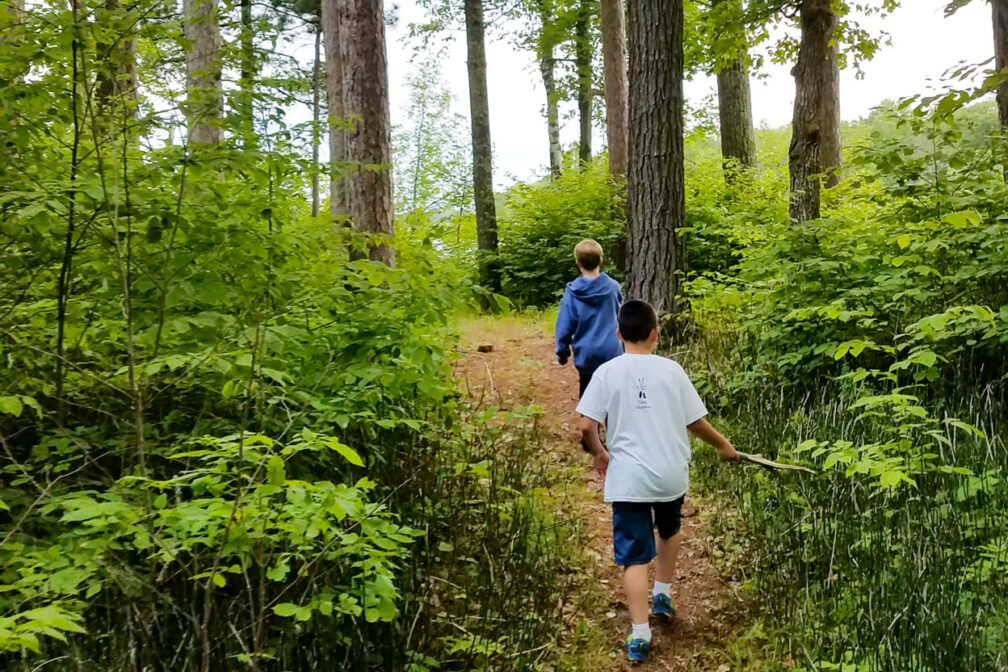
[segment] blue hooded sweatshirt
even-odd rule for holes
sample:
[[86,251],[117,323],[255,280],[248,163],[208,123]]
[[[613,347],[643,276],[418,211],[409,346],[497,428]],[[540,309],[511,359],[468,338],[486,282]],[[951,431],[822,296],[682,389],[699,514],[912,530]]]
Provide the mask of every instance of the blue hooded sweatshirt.
[[623,347],[617,336],[617,315],[623,299],[619,284],[603,272],[597,278],[591,279],[582,276],[567,284],[561,303],[555,329],[556,351],[559,362],[565,362],[573,347],[575,367],[592,370],[623,353]]

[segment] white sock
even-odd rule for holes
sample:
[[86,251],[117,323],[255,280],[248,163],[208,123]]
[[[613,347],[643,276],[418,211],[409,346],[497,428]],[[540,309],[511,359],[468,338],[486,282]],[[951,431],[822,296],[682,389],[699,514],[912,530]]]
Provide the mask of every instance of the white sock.
[[656,580],[654,586],[653,592],[653,596],[663,595],[670,598],[670,584],[666,583],[661,583]]
[[650,627],[648,622],[641,624],[632,624],[632,628],[631,639],[639,639],[650,643],[652,636]]

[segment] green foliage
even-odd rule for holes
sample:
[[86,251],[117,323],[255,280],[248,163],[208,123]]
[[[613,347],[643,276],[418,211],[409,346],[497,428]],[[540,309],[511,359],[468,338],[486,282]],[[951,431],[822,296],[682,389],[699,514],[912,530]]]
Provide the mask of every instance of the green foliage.
[[593,238],[601,244],[606,256],[605,271],[621,280],[625,253],[624,219],[620,186],[612,183],[604,157],[600,157],[580,172],[570,167],[560,179],[533,184],[518,184],[508,192],[498,213],[500,246],[499,259],[502,276],[502,293],[520,305],[544,306],[558,301],[566,284],[579,274],[573,259],[573,247],[583,238]]
[[[555,573],[566,565],[567,527],[544,513],[534,414],[473,413],[459,401],[451,366],[453,338],[447,324],[469,296],[464,280],[439,253],[438,233],[419,226],[390,241],[400,249],[396,270],[360,258],[372,241],[308,215],[310,128],[286,127],[283,110],[303,83],[280,75],[255,89],[258,138],[241,135],[243,120],[228,118],[221,146],[176,144],[183,131],[177,112],[152,109],[181,97],[183,40],[174,9],[77,4],[32,6],[19,26],[23,39],[0,41],[0,72],[10,94],[0,112],[0,284],[0,350],[6,375],[0,381],[0,663],[4,670],[137,669],[358,669],[440,664],[525,665],[555,637],[549,618],[562,588]],[[109,44],[126,44],[135,35],[146,101],[95,99]],[[496,648],[453,653],[460,627]],[[473,597],[430,599],[447,585]],[[477,544],[450,553],[462,531]]]
[[[1008,273],[1003,212],[1006,195],[1000,163],[992,151],[996,120],[988,104],[949,114],[889,106],[847,132],[849,158],[844,184],[825,195],[829,218],[793,226],[763,199],[748,197],[727,205],[728,216],[710,215],[707,227],[732,231],[737,216],[757,223],[729,272],[707,272],[690,283],[700,336],[681,355],[728,422],[733,443],[751,451],[812,464],[823,473],[807,478],[752,472],[730,479],[702,463],[697,474],[736,496],[742,521],[736,529],[750,537],[743,562],[771,627],[776,658],[793,658],[797,669],[874,670],[997,670],[1005,665],[997,634],[1006,610],[1000,596],[1008,586],[1008,560],[1004,445],[1008,301],[1002,279]],[[729,187],[747,193],[752,181]]]
[[[881,112],[862,129],[851,129],[862,137],[850,151],[852,158],[846,182],[827,196],[832,217],[796,227],[780,218],[768,221],[748,240],[733,278],[711,274],[692,285],[698,308],[738,324],[749,337],[736,348],[740,362],[748,360],[747,368],[791,385],[860,368],[884,368],[913,382],[922,379],[916,374],[919,357],[934,358],[950,371],[986,366],[983,377],[997,376],[1008,339],[1008,295],[999,279],[1008,273],[1007,229],[1000,212],[1007,193],[989,139],[992,109],[966,109],[963,121],[929,119],[916,112]],[[759,198],[744,201],[737,213],[748,218]],[[756,379],[744,374],[736,383],[753,384]],[[929,380],[941,382],[936,372]]]

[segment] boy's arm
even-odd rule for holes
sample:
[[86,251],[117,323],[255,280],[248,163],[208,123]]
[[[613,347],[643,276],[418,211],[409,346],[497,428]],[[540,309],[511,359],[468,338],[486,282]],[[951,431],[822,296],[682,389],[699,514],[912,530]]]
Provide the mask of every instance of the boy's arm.
[[593,457],[594,467],[599,476],[604,480],[609,462],[609,455],[601,442],[599,431],[599,422],[583,415],[580,424],[583,439],[587,445]]
[[740,459],[740,456],[731,443],[715,429],[710,424],[704,417],[687,426],[687,429],[695,436],[716,449],[719,455],[722,460],[733,461]]
[[566,291],[561,301],[555,328],[556,352],[558,360],[561,365],[565,365],[570,355],[571,344],[573,336],[577,323],[572,312],[569,299],[569,295]]

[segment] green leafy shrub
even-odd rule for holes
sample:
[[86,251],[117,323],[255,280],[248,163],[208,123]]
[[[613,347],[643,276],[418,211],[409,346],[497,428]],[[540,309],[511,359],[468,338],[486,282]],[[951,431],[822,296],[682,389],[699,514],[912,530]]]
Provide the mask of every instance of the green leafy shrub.
[[620,187],[612,182],[605,159],[601,156],[580,171],[570,167],[559,179],[533,184],[518,184],[508,192],[498,213],[499,225],[499,262],[502,275],[502,293],[522,306],[545,306],[559,301],[566,283],[579,275],[573,257],[574,246],[582,239],[593,238],[601,244],[606,256],[605,270],[621,281],[625,254],[624,215]]
[[[533,414],[482,418],[459,401],[451,366],[454,346],[449,319],[469,298],[467,281],[439,251],[439,237],[418,225],[393,241],[355,236],[307,213],[309,129],[286,127],[281,116],[293,93],[263,98],[268,121],[254,142],[229,127],[221,146],[174,145],[177,122],[143,106],[109,124],[89,99],[106,23],[87,20],[91,9],[110,21],[134,26],[145,7],[39,5],[24,14],[23,40],[2,42],[0,70],[13,95],[0,112],[0,249],[0,352],[6,369],[0,385],[0,664],[3,670],[150,669],[403,669],[409,664],[527,665],[555,636],[550,618],[562,590],[556,569],[565,567],[567,528],[547,515],[540,499],[546,476],[534,466],[539,447]],[[150,23],[137,49],[150,57],[162,46],[182,54],[178,21]],[[393,242],[400,250],[396,269],[354,258],[377,242]],[[458,650],[459,626],[493,646]],[[479,544],[447,552],[462,534]],[[440,603],[428,599],[445,586],[458,587]],[[34,75],[25,78],[14,71],[31,61]]]
[[733,274],[709,273],[690,284],[700,337],[678,352],[723,415],[733,441],[745,450],[813,465],[822,473],[799,478],[749,470],[737,477],[715,469],[700,452],[697,475],[733,494],[741,516],[732,530],[749,538],[738,564],[756,593],[760,611],[774,627],[773,655],[802,670],[1001,670],[1006,665],[997,634],[1006,617],[1002,595],[1008,587],[1008,564],[1004,438],[1008,412],[1004,358],[1008,352],[1008,296],[1000,279],[1008,274],[1003,209],[1006,195],[1000,167],[989,150],[990,109],[964,110],[965,121],[936,120],[916,111],[880,114],[852,132],[866,139],[852,149],[844,184],[826,194],[828,218],[796,225],[770,218],[747,245]]

